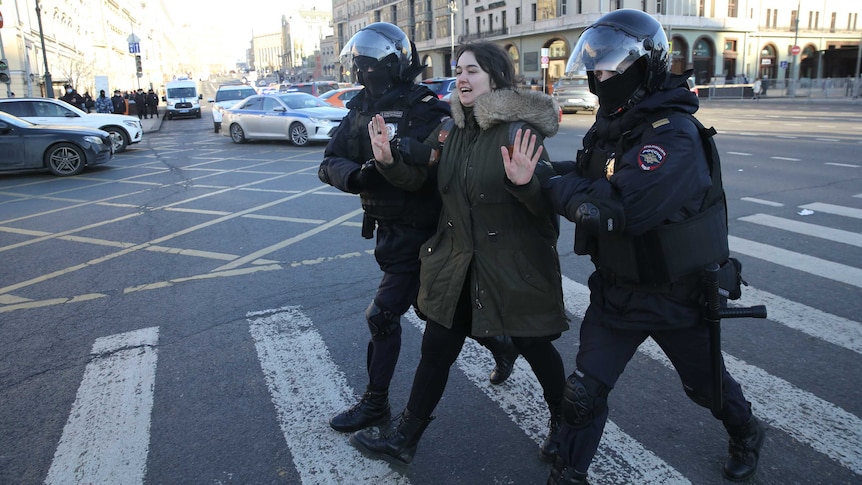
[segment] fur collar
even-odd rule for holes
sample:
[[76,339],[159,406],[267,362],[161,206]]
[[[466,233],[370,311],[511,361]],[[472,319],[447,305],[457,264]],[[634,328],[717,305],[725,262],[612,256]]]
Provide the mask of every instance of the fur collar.
[[[559,126],[559,111],[551,96],[540,92],[525,90],[503,89],[492,91],[477,98],[474,107],[473,112],[480,129],[485,130],[497,124],[509,122],[523,121],[531,125],[545,137],[552,137],[557,133]],[[451,97],[451,112],[456,125],[462,129],[465,125],[465,113],[455,92]]]

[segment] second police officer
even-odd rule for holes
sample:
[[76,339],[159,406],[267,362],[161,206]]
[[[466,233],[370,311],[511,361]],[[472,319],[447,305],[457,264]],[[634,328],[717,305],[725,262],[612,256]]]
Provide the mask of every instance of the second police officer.
[[[449,107],[424,85],[414,84],[413,80],[424,70],[413,45],[402,30],[392,24],[378,21],[361,29],[350,39],[341,52],[341,64],[354,72],[364,89],[346,104],[350,111],[337,129],[325,150],[319,173],[320,180],[347,193],[359,194],[363,210],[362,237],[373,238],[376,229],[375,257],[384,274],[372,302],[365,311],[365,318],[371,335],[366,360],[368,383],[364,394],[356,404],[332,417],[329,426],[338,431],[349,432],[390,422],[391,417],[388,393],[401,348],[401,316],[415,304],[419,285],[419,248],[435,231],[440,211],[440,202],[432,177],[416,191],[405,191],[391,185],[376,171],[368,129],[369,122],[378,112],[384,117],[390,141],[395,149],[409,150],[411,146],[423,147],[421,142],[450,115]],[[494,354],[496,365],[490,379],[495,385],[503,382],[511,372],[517,351],[509,338],[476,339]]]
[[[567,65],[567,74],[586,71],[591,91],[599,97],[600,107],[575,164],[555,163],[558,172],[568,172],[544,184],[558,212],[576,223],[575,253],[589,254],[596,269],[589,278],[590,302],[581,326],[575,372],[567,378],[558,456],[548,484],[585,484],[608,417],[607,397],[635,352],[647,338],[652,338],[669,358],[680,377],[684,391],[696,404],[709,408],[714,399],[709,327],[704,323],[705,301],[702,271],[707,265],[725,263],[729,257],[725,198],[717,159],[707,155],[699,123],[691,116],[698,108],[698,99],[685,85],[688,74],[670,74],[669,45],[661,24],[642,10],[622,9],[604,15],[582,33]],[[764,431],[738,384],[719,361],[724,404],[712,412],[729,434],[729,455],[722,470],[725,477],[736,482],[750,478],[757,469]]]

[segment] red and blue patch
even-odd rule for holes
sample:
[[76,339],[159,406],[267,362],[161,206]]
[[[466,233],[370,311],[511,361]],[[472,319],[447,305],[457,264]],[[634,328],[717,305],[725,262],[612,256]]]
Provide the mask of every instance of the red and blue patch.
[[658,169],[664,162],[667,156],[666,150],[660,146],[656,145],[644,145],[638,155],[638,164],[642,171],[653,171]]

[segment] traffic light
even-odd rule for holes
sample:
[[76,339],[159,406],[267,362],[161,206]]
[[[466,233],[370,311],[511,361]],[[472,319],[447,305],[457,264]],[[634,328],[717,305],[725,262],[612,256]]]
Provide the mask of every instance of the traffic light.
[[142,74],[143,72],[141,55],[136,55],[135,58],[136,70],[137,74]]
[[0,59],[0,83],[4,83],[9,84],[11,83],[11,77],[8,62],[6,59]]

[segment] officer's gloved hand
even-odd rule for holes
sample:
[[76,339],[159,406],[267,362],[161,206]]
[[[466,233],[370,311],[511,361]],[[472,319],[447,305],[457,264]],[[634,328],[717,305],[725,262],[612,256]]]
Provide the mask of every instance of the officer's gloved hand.
[[373,159],[367,161],[358,169],[354,171],[349,175],[348,182],[350,189],[356,193],[366,190],[370,188],[374,177],[378,173]]
[[620,199],[613,187],[607,179],[602,178],[593,182],[586,193],[586,201],[579,205],[575,213],[574,222],[584,229],[591,233],[596,234],[603,232],[622,232],[625,228],[624,208]]

